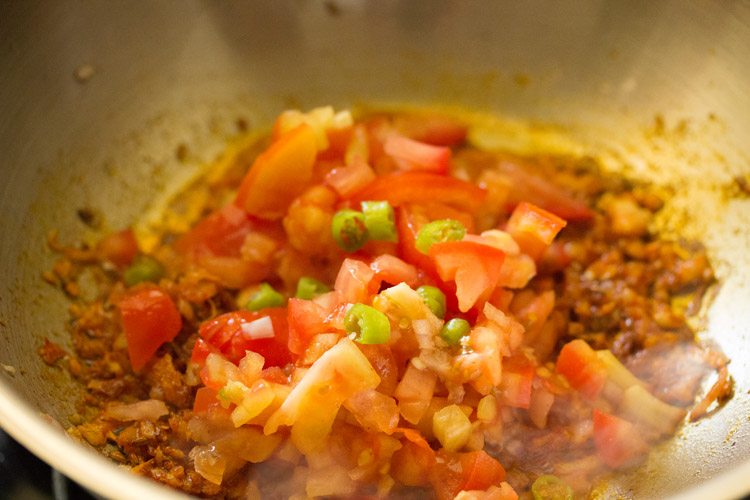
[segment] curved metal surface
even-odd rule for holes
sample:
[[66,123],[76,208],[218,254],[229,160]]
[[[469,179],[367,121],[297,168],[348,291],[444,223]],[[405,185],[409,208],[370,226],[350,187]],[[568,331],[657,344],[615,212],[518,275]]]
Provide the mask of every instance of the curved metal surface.
[[[135,498],[169,494],[121,470],[68,439],[38,414],[46,413],[65,423],[75,397],[75,386],[64,374],[43,365],[35,352],[45,336],[64,342],[65,302],[38,277],[52,262],[44,244],[47,231],[57,228],[66,242],[91,235],[74,214],[83,205],[103,212],[106,227],[116,228],[131,222],[169,178],[187,174],[172,153],[180,143],[188,144],[196,162],[215,153],[239,116],[254,124],[265,123],[287,106],[346,105],[364,102],[448,103],[533,121],[560,123],[583,145],[596,150],[615,167],[672,187],[676,194],[662,224],[704,236],[723,284],[708,316],[707,334],[730,354],[738,391],[734,400],[720,412],[687,428],[635,474],[613,480],[606,494],[729,498],[750,490],[750,380],[748,326],[750,322],[750,262],[743,249],[750,247],[750,204],[728,195],[733,175],[750,173],[746,139],[750,130],[750,5],[740,2],[620,2],[597,0],[576,3],[464,1],[367,2],[363,0],[222,2],[166,0],[148,3],[90,0],[70,2],[3,2],[0,7],[0,171],[0,364],[0,424],[30,449],[74,479],[106,497]],[[657,113],[667,126],[657,135],[652,124]]]

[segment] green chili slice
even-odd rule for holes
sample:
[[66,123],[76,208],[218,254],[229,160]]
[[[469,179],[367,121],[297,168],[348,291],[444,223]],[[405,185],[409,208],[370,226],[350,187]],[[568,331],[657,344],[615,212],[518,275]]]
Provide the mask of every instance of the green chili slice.
[[444,341],[450,345],[458,345],[462,337],[463,337],[469,333],[471,328],[469,322],[461,318],[453,318],[444,324],[439,334]]
[[357,303],[352,306],[347,312],[344,319],[344,325],[347,333],[355,335],[354,340],[362,344],[382,344],[387,342],[390,338],[390,323],[385,314],[365,304]]
[[427,254],[430,248],[434,243],[450,241],[458,241],[462,239],[466,233],[466,229],[459,221],[451,219],[443,219],[430,222],[421,227],[417,235],[416,242],[417,249],[421,252]]
[[361,213],[347,208],[336,213],[333,217],[331,227],[333,237],[339,247],[348,252],[353,252],[361,248],[369,240],[369,233],[365,223],[365,216]]
[[146,255],[139,255],[134,260],[130,266],[123,272],[123,281],[128,287],[143,282],[157,282],[164,275],[164,268],[157,260],[150,256]]
[[416,290],[424,302],[437,318],[444,318],[446,310],[446,298],[442,291],[434,286],[421,286]]
[[298,282],[295,297],[302,299],[311,300],[317,296],[332,290],[327,285],[311,277],[301,277]]
[[285,300],[283,295],[274,289],[271,285],[266,282],[262,282],[259,287],[250,297],[245,306],[246,310],[255,311],[270,307],[279,307],[284,305]]
[[534,500],[573,500],[573,492],[570,486],[556,476],[547,474],[540,476],[535,480],[531,487],[531,492]]
[[398,242],[398,240],[393,207],[386,201],[363,201],[361,204],[365,225],[369,233],[370,239],[380,241]]

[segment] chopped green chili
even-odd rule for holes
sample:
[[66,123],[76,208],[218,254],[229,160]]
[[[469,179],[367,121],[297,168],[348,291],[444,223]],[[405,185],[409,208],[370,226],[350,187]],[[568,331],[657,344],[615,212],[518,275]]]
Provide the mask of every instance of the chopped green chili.
[[421,252],[427,254],[430,248],[434,243],[450,241],[457,241],[462,239],[466,233],[466,229],[459,221],[451,219],[443,219],[430,222],[421,227],[416,238],[416,247]]
[[446,297],[440,289],[432,286],[421,286],[415,291],[419,294],[423,301],[433,313],[439,318],[444,318],[446,310]]
[[347,333],[355,335],[354,340],[362,344],[382,344],[387,342],[390,338],[390,323],[387,317],[381,312],[365,304],[357,303],[352,306],[347,312],[344,319],[344,325]]
[[364,221],[371,239],[379,241],[385,241],[394,242],[398,241],[394,211],[391,205],[386,201],[363,201],[361,204]]
[[333,237],[339,247],[348,252],[353,252],[361,248],[369,240],[369,233],[365,223],[365,218],[362,213],[349,209],[344,209],[336,213],[333,217],[331,227]]
[[283,295],[274,289],[271,285],[266,282],[262,282],[259,287],[250,297],[245,306],[245,308],[251,311],[256,311],[270,307],[278,307],[284,305],[285,300]]
[[295,297],[303,299],[310,300],[321,294],[325,293],[331,290],[327,285],[311,277],[301,277],[298,282]]
[[462,337],[463,337],[469,333],[471,328],[470,327],[469,322],[461,318],[453,318],[444,324],[439,334],[444,341],[450,345],[458,345]]
[[573,492],[570,486],[556,476],[547,474],[538,477],[531,486],[531,492],[534,500],[573,500]]
[[164,275],[164,268],[157,260],[150,256],[146,255],[139,255],[134,260],[130,266],[123,272],[123,280],[128,287],[143,282],[157,282]]

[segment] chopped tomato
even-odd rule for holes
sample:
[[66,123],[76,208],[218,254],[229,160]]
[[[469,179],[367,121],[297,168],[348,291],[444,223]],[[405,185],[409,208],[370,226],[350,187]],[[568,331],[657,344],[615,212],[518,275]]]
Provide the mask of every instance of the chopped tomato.
[[311,181],[317,150],[315,133],[311,127],[304,124],[279,136],[254,162],[240,186],[235,203],[248,213],[264,219],[278,219],[283,217],[292,201],[301,194]]
[[491,486],[496,485],[505,479],[505,471],[501,464],[495,459],[485,452],[480,450],[461,454],[460,461],[466,478],[466,482],[461,489],[468,490],[485,490]]
[[182,236],[176,243],[176,247],[179,252],[191,255],[209,253],[222,256],[239,257],[241,247],[247,235],[255,229],[256,225],[252,219],[244,212],[234,205],[229,204],[224,207],[212,213],[203,219],[187,233]]
[[468,212],[454,208],[448,205],[438,202],[425,203],[419,206],[413,206],[413,210],[426,216],[429,221],[444,219],[453,219],[459,221],[466,229],[467,233],[472,233],[475,229],[475,224],[474,217]]
[[311,365],[327,351],[337,343],[340,337],[338,333],[320,333],[313,336],[310,340],[303,354],[297,362],[297,366],[307,366]]
[[200,365],[204,364],[207,357],[210,353],[220,353],[219,349],[202,338],[198,338],[195,343],[192,352],[190,360],[192,364]]
[[124,297],[118,304],[122,319],[122,323],[127,343],[128,352],[131,364],[134,370],[138,371],[151,359],[161,345],[172,340],[179,332],[182,326],[182,319],[174,303],[168,294],[158,287],[150,286],[135,290]]
[[271,366],[273,367],[264,368],[261,374],[261,378],[265,380],[276,384],[280,384],[284,385],[289,383],[289,378],[282,368],[275,366]]
[[311,339],[316,335],[327,331],[328,327],[326,321],[328,313],[325,309],[315,302],[296,298],[290,298],[287,306],[289,331],[288,350],[297,355],[302,355],[305,351]]
[[375,279],[379,282],[385,282],[393,285],[404,282],[410,286],[414,286],[418,279],[418,272],[415,267],[392,255],[384,254],[374,259],[369,267],[375,272]]
[[344,337],[333,347],[324,353],[307,371],[302,379],[292,390],[277,411],[269,418],[264,427],[265,435],[275,433],[280,426],[291,426],[291,440],[297,448],[305,454],[323,449],[340,406],[350,397],[358,392],[377,387],[380,381],[378,375],[352,340]]
[[319,152],[317,156],[318,160],[337,160],[343,158],[346,151],[347,147],[351,140],[353,132],[353,127],[330,127],[326,129],[326,135],[328,143],[328,147],[324,150]]
[[399,132],[412,139],[434,145],[441,146],[454,146],[460,144],[465,140],[467,132],[467,126],[456,119],[449,116],[437,114],[418,114],[408,115],[397,116],[394,120],[394,126]]
[[613,415],[594,409],[593,415],[594,441],[599,458],[607,465],[612,468],[617,468],[622,466],[631,465],[640,458],[648,451],[648,447],[637,428],[632,423]]
[[335,282],[334,289],[338,292],[341,302],[346,303],[352,303],[365,302],[371,293],[370,289],[375,273],[368,265],[359,260],[347,258],[343,261]]
[[450,453],[442,450],[437,453],[437,458],[431,479],[438,500],[453,499],[461,490],[485,490],[494,485],[498,485],[505,479],[505,470],[499,462],[483,451],[477,451],[462,453]]
[[134,235],[132,229],[127,229],[122,231],[110,234],[100,241],[97,246],[98,253],[105,259],[121,268],[128,267],[137,254],[139,249]]
[[523,356],[507,359],[503,367],[501,388],[502,402],[510,406],[518,408],[528,409],[531,403],[532,385],[535,373],[535,366]]
[[407,440],[400,449],[393,454],[391,462],[391,469],[394,479],[400,483],[407,486],[428,486],[430,481],[430,475],[435,463],[435,453],[430,449],[428,444],[426,449],[422,446]]
[[370,166],[363,160],[356,158],[350,165],[335,167],[325,176],[325,182],[335,190],[341,197],[348,197],[361,190],[377,178],[374,172]]
[[208,387],[202,387],[197,390],[195,397],[193,408],[193,413],[206,413],[211,407],[220,405],[217,399],[218,392],[215,390]]
[[242,247],[248,235],[257,232],[276,238],[281,236],[281,229],[275,224],[252,219],[237,206],[229,204],[206,217],[175,243],[175,248],[189,260],[213,275],[225,286],[232,288],[239,288],[264,279],[271,271],[269,265],[243,259],[241,253]]
[[572,387],[582,393],[588,400],[595,400],[603,388],[607,377],[607,372],[605,367],[591,347],[584,340],[576,339],[563,346],[556,363],[556,370],[566,378]]
[[456,281],[456,293],[460,311],[465,312],[472,308],[481,297],[488,298],[498,284],[505,255],[502,251],[489,246],[469,241],[452,241],[433,244],[428,252],[434,263],[440,278],[445,281]]
[[378,391],[387,395],[392,395],[395,390],[398,383],[398,366],[396,360],[390,347],[386,345],[376,344],[367,345],[361,343],[358,347],[366,357],[379,376],[381,380],[380,384],[377,388]]
[[514,210],[507,224],[506,231],[511,234],[524,253],[537,260],[552,242],[561,229],[565,227],[567,223],[562,219],[553,214],[530,203],[521,202]]
[[433,457],[435,453],[432,449],[429,444],[418,430],[410,428],[402,427],[396,427],[394,431],[402,434],[404,438],[411,442],[428,451],[432,452]]
[[446,147],[432,145],[421,142],[396,134],[391,134],[386,139],[384,146],[385,153],[390,156],[401,170],[416,170],[433,172],[443,174],[447,172],[449,168],[451,157],[451,150]]
[[[432,276],[436,278],[437,274],[432,258],[418,250],[415,242],[420,229],[423,225],[434,220],[445,219],[454,219],[462,223],[468,232],[474,231],[474,218],[469,214],[440,203],[431,202],[423,205],[406,205],[399,207],[397,214],[397,227],[399,235],[398,249],[401,258]],[[455,296],[455,292],[448,299]]]
[[[259,311],[237,311],[221,315],[202,324],[199,330],[199,335],[209,344],[217,348],[231,362],[237,364],[245,355],[245,351],[252,351],[261,355],[265,360],[264,367],[275,366],[283,366],[292,361],[287,345],[288,339],[287,312],[285,308],[267,308]],[[273,325],[274,336],[270,338],[252,338],[243,326],[264,317],[270,317]]]
[[236,364],[226,359],[223,355],[215,353],[209,353],[202,368],[199,373],[201,381],[205,386],[218,391],[224,387],[230,380],[239,381],[243,380],[242,373]]
[[507,314],[509,313],[510,309],[510,305],[515,295],[513,291],[504,288],[498,287],[493,292],[488,301],[488,302],[496,308]]
[[414,364],[410,363],[407,367],[405,372],[401,380],[398,384],[394,392],[394,397],[398,400],[400,412],[406,421],[416,425],[421,420],[428,408],[434,393],[435,386],[437,381],[437,375],[433,372],[427,369],[418,369]]
[[394,206],[399,206],[409,203],[422,204],[436,201],[472,213],[476,212],[481,206],[486,195],[486,191],[474,184],[452,177],[429,172],[409,171],[382,175],[354,196],[354,201],[380,200],[387,201]]
[[416,247],[416,241],[417,235],[421,226],[430,221],[425,216],[418,213],[409,206],[401,206],[397,213],[397,225],[399,236],[398,247],[399,245],[399,254],[405,261],[414,265],[430,274],[436,275],[434,265],[429,256],[419,251]]
[[513,188],[509,192],[508,203],[512,206],[525,201],[536,205],[568,221],[590,221],[593,217],[593,212],[585,203],[574,198],[564,190],[540,176],[531,173],[517,164],[508,160],[497,163],[498,171],[510,179],[510,183]]

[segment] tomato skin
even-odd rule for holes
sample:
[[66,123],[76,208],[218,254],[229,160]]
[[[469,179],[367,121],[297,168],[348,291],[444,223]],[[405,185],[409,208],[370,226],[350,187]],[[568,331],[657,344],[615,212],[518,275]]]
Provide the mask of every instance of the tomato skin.
[[[223,314],[205,322],[199,327],[199,334],[204,341],[215,348],[231,362],[237,364],[245,355],[246,349],[255,352],[263,356],[265,361],[264,367],[277,366],[284,366],[292,361],[287,345],[288,332],[287,319],[287,313],[285,308],[268,308],[257,311],[237,311]],[[274,337],[270,338],[256,339],[249,338],[242,329],[242,325],[267,316],[270,317],[274,328]]]
[[632,464],[648,452],[648,445],[642,439],[638,430],[632,423],[613,415],[594,409],[593,414],[594,440],[599,458],[607,465],[613,469]]
[[292,201],[303,192],[312,179],[317,150],[315,133],[311,127],[303,124],[292,130],[282,134],[262,153],[258,156],[240,185],[235,204],[250,214],[265,219],[278,219],[283,217]]
[[138,288],[121,299],[118,305],[121,314],[123,330],[126,336],[128,352],[131,364],[135,371],[139,371],[153,356],[161,345],[172,340],[178,334],[182,327],[182,319],[174,303],[168,294],[160,288],[153,286],[147,286]]
[[379,177],[358,193],[354,195],[353,200],[357,203],[370,200],[387,201],[394,206],[399,206],[409,203],[422,204],[431,203],[436,201],[471,213],[475,212],[481,207],[487,192],[474,184],[452,177],[429,172],[415,171],[407,171],[388,174]]
[[580,392],[589,400],[595,400],[603,388],[607,377],[606,369],[597,356],[595,351],[584,341],[579,338],[566,344],[561,350],[556,363],[556,371],[566,377],[571,386]]
[[433,261],[440,277],[444,281],[456,281],[456,294],[461,312],[466,312],[470,309],[483,297],[488,298],[498,283],[501,275],[501,270],[505,256],[504,252],[490,246],[470,241],[451,241],[433,244],[430,248],[429,254]]
[[129,266],[139,251],[136,239],[132,230],[130,228],[111,234],[102,239],[97,246],[97,251],[104,259],[108,260],[120,268],[124,268]]
[[551,244],[555,237],[567,224],[563,219],[531,203],[523,202],[517,205],[508,221],[506,229],[518,244],[522,251],[537,261],[546,248]]

